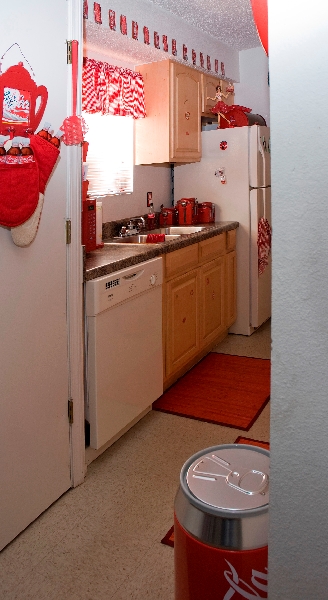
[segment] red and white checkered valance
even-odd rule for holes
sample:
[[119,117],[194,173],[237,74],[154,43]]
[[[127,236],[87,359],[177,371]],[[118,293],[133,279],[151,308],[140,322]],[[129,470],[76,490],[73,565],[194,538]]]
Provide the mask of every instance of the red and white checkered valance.
[[146,117],[144,94],[144,85],[142,75],[129,69],[121,68],[99,61],[85,57],[83,63],[82,90],[82,110],[88,113],[97,113],[122,116],[131,116],[136,119]]

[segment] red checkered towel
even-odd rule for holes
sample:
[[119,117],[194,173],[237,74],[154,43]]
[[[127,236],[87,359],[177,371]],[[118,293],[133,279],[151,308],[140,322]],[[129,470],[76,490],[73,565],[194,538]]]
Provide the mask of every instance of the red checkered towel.
[[82,110],[88,113],[97,113],[124,116],[131,116],[136,119],[141,118],[146,116],[144,96],[144,84],[142,75],[129,69],[120,68],[106,63],[85,57],[83,64],[82,89]]
[[260,276],[265,270],[268,264],[268,260],[271,250],[271,246],[272,230],[268,220],[263,217],[260,218],[258,225],[258,237],[257,241],[258,249],[258,272]]

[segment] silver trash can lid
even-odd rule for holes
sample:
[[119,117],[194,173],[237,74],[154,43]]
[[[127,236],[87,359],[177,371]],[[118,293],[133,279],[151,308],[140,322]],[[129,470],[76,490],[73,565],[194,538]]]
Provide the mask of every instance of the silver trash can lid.
[[233,446],[220,446],[215,449],[210,449],[193,460],[186,472],[186,482],[190,491],[195,498],[203,503],[220,511],[229,512],[253,510],[268,505],[269,501],[269,453],[265,451],[259,452],[256,446],[235,445]]

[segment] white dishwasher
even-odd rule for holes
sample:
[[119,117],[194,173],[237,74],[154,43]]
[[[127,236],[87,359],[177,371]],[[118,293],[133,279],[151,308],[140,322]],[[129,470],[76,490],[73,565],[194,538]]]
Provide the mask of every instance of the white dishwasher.
[[86,419],[90,425],[90,448],[98,449],[105,444],[119,437],[120,432],[124,433],[130,424],[134,424],[139,416],[143,414],[163,392],[162,325],[162,258],[159,257],[90,281],[86,281]]

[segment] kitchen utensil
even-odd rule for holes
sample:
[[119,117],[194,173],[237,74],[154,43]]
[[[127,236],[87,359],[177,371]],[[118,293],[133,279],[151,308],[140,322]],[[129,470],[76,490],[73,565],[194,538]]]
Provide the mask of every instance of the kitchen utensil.
[[72,47],[72,97],[73,115],[66,118],[60,128],[64,132],[63,141],[66,145],[77,145],[83,142],[84,136],[88,129],[87,125],[82,116],[76,116],[77,92],[77,84],[78,62],[78,41],[76,40],[71,41]]

